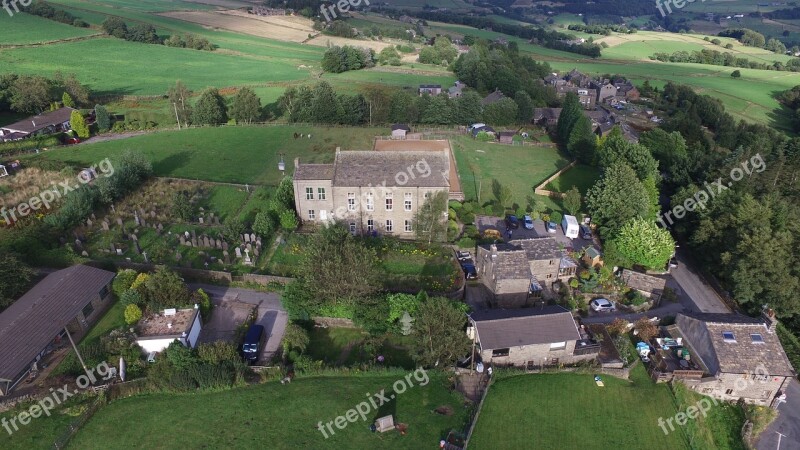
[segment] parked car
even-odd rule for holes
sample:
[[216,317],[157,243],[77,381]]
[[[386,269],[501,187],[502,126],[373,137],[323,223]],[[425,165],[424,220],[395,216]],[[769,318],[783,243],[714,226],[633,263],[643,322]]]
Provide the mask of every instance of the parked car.
[[606,311],[613,311],[616,309],[613,303],[607,299],[603,298],[599,298],[591,301],[590,305],[593,310],[597,312]]
[[669,268],[677,268],[679,264],[678,265],[678,261],[676,257],[671,257],[668,264]]
[[591,229],[586,225],[580,225],[580,233],[582,238],[587,240],[591,240],[593,238]]
[[506,226],[511,229],[518,229],[519,227],[519,220],[515,215],[509,214],[510,215],[506,215],[505,222],[506,220]]
[[244,343],[242,347],[242,352],[245,360],[250,363],[255,363],[258,359],[264,343],[266,333],[264,327],[261,325],[252,325],[246,334]]
[[550,233],[556,233],[557,227],[556,223],[554,222],[547,222],[546,224],[547,232]]
[[529,230],[533,229],[533,221],[530,215],[525,215],[523,219],[524,227]]
[[67,139],[66,137],[65,144],[68,145],[78,144],[82,141],[77,137],[68,137]]
[[477,279],[478,276],[477,271],[474,265],[470,259],[470,263],[466,263],[462,264],[462,268],[464,272],[465,276],[466,279],[469,280],[473,279]]
[[456,256],[459,261],[470,260],[472,259],[472,256],[470,252],[466,251],[456,251]]

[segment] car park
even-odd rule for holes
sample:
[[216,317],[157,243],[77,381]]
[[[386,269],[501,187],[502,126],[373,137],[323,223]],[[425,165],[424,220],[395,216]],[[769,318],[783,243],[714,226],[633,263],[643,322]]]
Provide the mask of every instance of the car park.
[[613,311],[616,309],[613,303],[607,299],[603,298],[599,298],[591,301],[590,305],[593,310],[597,312],[606,311]]
[[524,228],[529,230],[533,229],[534,225],[533,226],[533,221],[530,215],[525,215],[523,219],[524,227]]
[[508,214],[510,215],[506,215],[506,226],[510,229],[518,229],[519,227],[519,219],[514,215]]

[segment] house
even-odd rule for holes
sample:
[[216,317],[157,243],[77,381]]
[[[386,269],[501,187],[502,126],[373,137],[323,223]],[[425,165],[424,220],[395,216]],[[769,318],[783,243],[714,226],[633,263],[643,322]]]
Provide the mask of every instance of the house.
[[56,110],[31,117],[0,128],[0,141],[8,141],[17,140],[38,135],[43,135],[56,133],[66,131],[70,129],[70,118],[72,113],[76,109],[68,107],[63,107]]
[[579,87],[588,88],[591,82],[592,81],[590,77],[580,72],[576,69],[574,69],[568,73],[564,77],[564,79],[573,85]]
[[586,88],[581,87],[569,84],[565,84],[556,86],[556,93],[559,98],[565,97],[567,93],[575,93],[578,97],[579,101],[584,108],[588,110],[594,109],[597,102],[597,97],[598,95],[596,89]]
[[640,93],[638,90],[630,81],[622,79],[614,80],[614,86],[616,87],[617,91],[616,95],[623,96],[626,100],[631,101],[640,100]]
[[620,278],[623,282],[633,290],[637,291],[645,297],[654,301],[654,303],[658,303],[664,292],[666,285],[666,278],[653,276],[623,268]]
[[596,103],[602,103],[606,101],[606,99],[613,98],[617,93],[617,88],[607,80],[602,80],[598,81],[592,81],[590,84],[593,89],[597,92]]
[[481,100],[481,105],[484,106],[489,105],[495,103],[505,97],[499,89],[494,89],[496,90],[489,94]]
[[604,264],[601,253],[593,246],[588,246],[585,250],[582,258],[581,259],[587,267],[591,267],[598,268],[602,267]]
[[499,142],[505,144],[513,144],[513,138],[516,134],[516,132],[514,131],[501,131],[498,135]]
[[411,131],[409,126],[405,124],[393,124],[391,127],[391,135],[392,139],[405,139],[407,134]]
[[199,337],[202,327],[198,305],[193,308],[185,309],[165,309],[162,313],[149,316],[141,320],[136,327],[137,343],[146,354],[152,352],[161,352],[176,340],[186,347],[193,348],[197,346]]
[[31,371],[36,372],[40,361],[57,348],[68,344],[67,332],[77,340],[83,336],[111,303],[111,284],[115,273],[83,265],[77,265],[51,273],[0,314],[0,395],[8,395]]
[[419,85],[419,96],[426,94],[431,95],[439,95],[442,91],[442,86],[437,84],[435,85]]
[[557,125],[558,119],[560,115],[562,108],[534,108],[532,123],[545,127],[551,127]]
[[549,306],[509,310],[499,309],[477,311],[469,314],[468,336],[474,340],[477,351],[484,364],[488,363],[500,366],[519,366],[530,368],[563,364],[571,364],[596,358],[599,348],[597,344],[583,337],[571,313],[562,306]]
[[677,315],[673,331],[682,337],[692,359],[698,362],[704,372],[703,378],[682,380],[688,387],[702,394],[723,400],[734,401],[742,399],[747,403],[770,405],[779,391],[785,392],[788,383],[796,374],[783,349],[776,333],[777,320],[772,310],[766,310],[759,319],[735,314],[705,313],[682,313]]
[[[451,185],[451,174],[449,151],[446,141],[420,141],[424,144],[430,142],[441,145],[438,150],[341,151],[338,147],[333,164],[300,164],[299,159],[295,159],[295,170],[293,178],[296,209],[304,225],[327,223],[336,220],[348,224],[350,231],[355,234],[387,234],[402,237],[413,237],[413,221],[418,208],[432,195],[440,191],[449,193]],[[415,143],[406,141],[385,141],[414,148]]]
[[456,81],[454,85],[448,89],[448,96],[451,98],[456,98],[461,97],[463,89],[467,85],[459,81]]

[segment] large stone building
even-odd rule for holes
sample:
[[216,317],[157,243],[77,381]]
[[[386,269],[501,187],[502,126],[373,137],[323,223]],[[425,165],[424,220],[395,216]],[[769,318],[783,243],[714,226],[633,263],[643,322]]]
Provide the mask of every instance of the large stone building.
[[412,238],[414,217],[419,207],[432,195],[441,191],[449,194],[452,174],[450,166],[449,149],[425,151],[345,151],[337,150],[333,164],[302,164],[296,158],[294,177],[295,206],[305,226],[336,221],[346,224],[353,234],[384,234]]

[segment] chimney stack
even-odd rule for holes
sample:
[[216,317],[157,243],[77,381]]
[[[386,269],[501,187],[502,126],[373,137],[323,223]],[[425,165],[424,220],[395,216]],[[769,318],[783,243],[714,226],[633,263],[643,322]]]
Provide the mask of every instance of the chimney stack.
[[765,308],[762,312],[762,317],[765,321],[765,326],[770,334],[775,333],[778,322],[774,311],[770,308]]
[[492,258],[496,258],[497,256],[497,248],[496,244],[491,244],[490,247],[491,252],[491,256]]
[[299,159],[299,157],[298,157],[294,159],[294,166],[296,170],[298,168],[300,164]]

